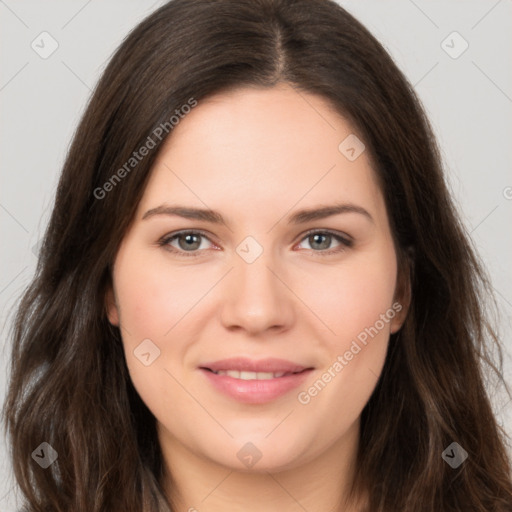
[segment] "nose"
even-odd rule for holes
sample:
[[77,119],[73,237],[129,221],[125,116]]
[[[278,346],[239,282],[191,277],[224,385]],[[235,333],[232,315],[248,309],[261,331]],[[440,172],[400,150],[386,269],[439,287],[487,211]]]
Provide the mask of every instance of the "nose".
[[292,324],[295,318],[294,295],[290,290],[291,284],[286,282],[286,277],[269,252],[263,251],[260,257],[250,264],[235,254],[234,262],[235,268],[229,274],[225,282],[223,291],[221,319],[223,326],[230,330],[243,330],[252,336],[269,330],[278,331],[287,330]]

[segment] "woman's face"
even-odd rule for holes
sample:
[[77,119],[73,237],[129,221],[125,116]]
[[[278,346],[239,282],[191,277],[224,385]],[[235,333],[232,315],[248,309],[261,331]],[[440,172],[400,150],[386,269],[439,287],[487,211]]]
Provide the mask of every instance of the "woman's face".
[[360,413],[372,394],[384,364],[389,335],[399,329],[406,309],[396,296],[397,262],[384,201],[366,152],[350,126],[321,98],[284,85],[270,89],[247,88],[205,99],[180,121],[161,151],[131,227],[120,246],[113,270],[114,298],[109,294],[109,320],[120,325],[128,368],[135,388],[156,418],[163,451],[189,453],[207,461],[242,470],[272,470],[293,468],[357,439]]

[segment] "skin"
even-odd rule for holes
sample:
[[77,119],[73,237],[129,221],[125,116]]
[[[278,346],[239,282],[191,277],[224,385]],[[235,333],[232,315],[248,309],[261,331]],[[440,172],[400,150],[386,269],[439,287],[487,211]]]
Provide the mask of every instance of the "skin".
[[[397,260],[384,200],[366,151],[351,162],[337,148],[354,129],[322,98],[281,84],[271,89],[242,88],[202,100],[176,127],[160,152],[133,222],[121,244],[113,269],[113,288],[106,297],[110,323],[121,326],[127,365],[136,390],[155,416],[168,479],[163,484],[180,511],[342,511],[360,510],[354,503],[344,503],[355,465],[361,412],[370,398],[384,364],[389,335],[401,327],[408,307],[403,297],[397,297]],[[266,404],[244,404],[216,391],[198,368],[199,364],[237,355],[257,359],[274,356],[315,368],[304,385]],[[307,405],[298,401],[297,394],[311,387],[351,345],[364,329],[373,325],[398,301],[404,307],[355,355]],[[286,218],[298,210],[343,202],[362,207],[372,218],[351,211],[301,225],[288,224]],[[159,206],[177,204],[220,211],[227,224],[217,224],[162,214],[142,219],[146,212]],[[191,251],[200,255],[188,258],[185,237],[160,245],[162,237],[186,229],[205,231]],[[235,250],[248,235],[254,238],[264,251],[253,263],[247,263]],[[133,353],[143,339],[150,339],[160,350],[160,356],[146,367]],[[236,455],[250,441],[263,455],[250,469]],[[326,229],[353,238],[350,248],[325,234]],[[325,238],[316,241],[304,234],[311,229],[323,230]],[[339,252],[321,255],[331,249]]]

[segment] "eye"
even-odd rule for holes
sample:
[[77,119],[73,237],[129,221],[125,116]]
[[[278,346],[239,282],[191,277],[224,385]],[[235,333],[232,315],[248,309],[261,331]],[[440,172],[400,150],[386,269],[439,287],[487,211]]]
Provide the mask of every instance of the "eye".
[[[187,257],[200,255],[199,249],[206,249],[201,242],[205,239],[208,240],[210,239],[203,233],[199,231],[183,231],[174,234],[168,235],[159,240],[158,244],[173,252]],[[177,247],[172,243],[177,242]]]
[[[168,250],[181,256],[190,257],[200,256],[202,251],[209,248],[204,246],[202,241],[207,240],[212,243],[206,234],[200,231],[192,231],[188,230],[170,234],[163,237],[158,241],[158,244]],[[347,248],[353,246],[353,240],[347,235],[343,236],[340,234],[329,231],[316,230],[308,232],[302,239],[301,243],[308,241],[314,252],[320,255],[329,255],[342,252]],[[338,242],[338,246],[331,248],[332,241]]]
[[[319,253],[319,255],[329,255],[342,252],[353,245],[353,240],[348,237],[329,231],[323,231],[317,230],[308,232],[302,240],[303,241],[307,241],[313,249],[313,251]],[[335,240],[339,245],[331,249],[331,243]]]

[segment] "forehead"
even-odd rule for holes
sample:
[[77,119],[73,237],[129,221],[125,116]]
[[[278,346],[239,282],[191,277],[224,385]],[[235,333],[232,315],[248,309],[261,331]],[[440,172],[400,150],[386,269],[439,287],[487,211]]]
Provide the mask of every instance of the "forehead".
[[206,204],[220,210],[231,208],[257,215],[270,206],[275,210],[281,204],[284,211],[299,201],[303,205],[342,201],[363,202],[377,209],[382,207],[382,197],[367,152],[363,150],[356,159],[346,157],[347,141],[357,152],[362,151],[353,128],[324,98],[282,84],[276,88],[261,89],[248,87],[212,96],[199,102],[174,128],[159,154],[139,209],[154,207],[157,202],[185,201],[202,207]]

